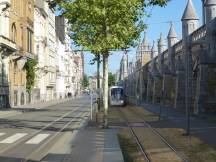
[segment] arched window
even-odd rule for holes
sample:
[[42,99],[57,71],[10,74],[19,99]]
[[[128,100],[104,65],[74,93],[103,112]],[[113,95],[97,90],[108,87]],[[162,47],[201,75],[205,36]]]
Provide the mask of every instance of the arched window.
[[12,41],[16,42],[16,33],[17,35],[16,26],[14,22],[12,25],[12,31],[11,29],[12,33]]

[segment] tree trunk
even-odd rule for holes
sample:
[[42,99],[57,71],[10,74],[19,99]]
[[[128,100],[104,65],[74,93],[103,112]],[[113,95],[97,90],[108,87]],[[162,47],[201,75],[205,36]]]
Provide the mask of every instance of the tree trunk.
[[108,128],[108,52],[104,54],[103,57],[103,83],[104,81],[103,86],[103,97],[104,113],[104,128]]
[[97,98],[98,102],[98,111],[100,111],[100,87],[101,89],[100,84],[100,56],[98,56],[97,65],[97,87],[99,95],[98,96],[98,100]]

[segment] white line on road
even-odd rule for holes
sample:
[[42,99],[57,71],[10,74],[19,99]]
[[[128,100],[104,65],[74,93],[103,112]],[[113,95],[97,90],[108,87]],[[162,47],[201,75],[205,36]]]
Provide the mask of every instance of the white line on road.
[[39,134],[37,135],[31,139],[26,142],[26,144],[38,144],[42,142],[44,140],[49,136],[51,135],[49,134]]
[[2,136],[6,134],[7,133],[0,133],[0,136]]
[[10,144],[15,142],[27,135],[27,133],[17,133],[1,141],[0,142],[1,143],[3,143]]

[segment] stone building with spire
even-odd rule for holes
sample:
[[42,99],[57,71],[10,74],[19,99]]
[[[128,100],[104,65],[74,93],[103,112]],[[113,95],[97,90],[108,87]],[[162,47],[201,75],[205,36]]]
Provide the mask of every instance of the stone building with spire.
[[136,67],[134,71],[129,65],[129,75],[124,80],[124,84],[128,101],[137,103],[137,101],[144,102],[148,102],[158,104],[158,103],[184,111],[188,109],[192,112],[198,114],[204,112],[216,112],[215,105],[216,107],[216,51],[216,38],[215,34],[216,28],[216,0],[202,0],[203,8],[203,25],[199,28],[199,20],[192,0],[188,0],[181,19],[182,25],[182,40],[178,40],[174,26],[171,22],[167,37],[167,50],[161,33],[158,43],[158,50],[154,47],[151,49],[146,37],[147,33],[145,33],[144,39],[137,49],[136,58]]

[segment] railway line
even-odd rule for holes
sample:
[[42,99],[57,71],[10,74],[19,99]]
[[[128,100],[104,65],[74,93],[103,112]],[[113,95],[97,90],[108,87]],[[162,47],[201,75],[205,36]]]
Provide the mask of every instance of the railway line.
[[[180,151],[172,144],[165,138],[154,128],[144,119],[143,114],[141,114],[137,112],[133,109],[131,108],[127,108],[123,109],[119,108],[118,110],[119,114],[125,122],[126,126],[129,130],[135,142],[138,147],[144,161],[149,162],[158,162],[162,161],[171,162],[188,162],[188,161]],[[145,146],[149,144],[145,145],[146,141],[152,141],[150,140],[154,138],[154,146],[151,148]],[[145,138],[143,141],[143,137],[146,135],[144,134],[140,134],[140,132],[138,132],[142,129],[145,130],[146,134],[148,134],[151,138]],[[162,158],[158,158],[158,153],[159,155]],[[157,158],[154,157],[157,156]]]

